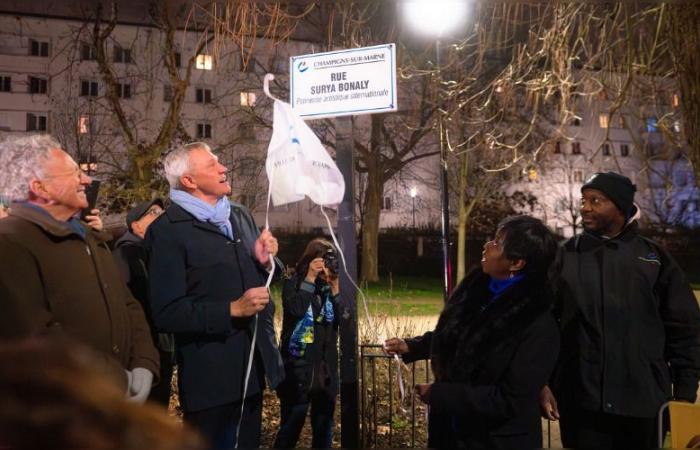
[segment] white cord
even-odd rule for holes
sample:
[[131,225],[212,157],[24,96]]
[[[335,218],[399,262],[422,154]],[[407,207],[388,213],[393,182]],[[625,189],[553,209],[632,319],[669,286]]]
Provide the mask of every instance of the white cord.
[[[241,402],[241,411],[236,430],[235,448],[238,448],[240,431],[243,417],[245,401],[248,389],[250,376],[252,369],[256,345],[258,326],[258,313],[256,313],[254,317],[254,326],[250,352],[246,372],[244,383],[243,394]],[[267,199],[267,203],[265,219],[265,229],[269,231],[269,213],[271,197],[272,181],[274,173],[274,167],[270,179]],[[269,259],[271,266],[265,285],[269,292],[269,288],[276,269],[276,262],[274,256],[269,255]]]

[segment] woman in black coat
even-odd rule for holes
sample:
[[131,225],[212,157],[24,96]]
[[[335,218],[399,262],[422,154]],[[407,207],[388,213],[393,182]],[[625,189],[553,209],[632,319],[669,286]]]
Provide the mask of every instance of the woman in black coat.
[[337,365],[337,333],[339,321],[339,294],[338,266],[334,246],[324,239],[315,239],[310,242],[295,269],[295,274],[286,281],[283,291],[283,318],[281,351],[285,366],[286,378],[276,391],[280,400],[281,418],[280,428],[274,444],[274,448],[295,448],[310,406],[313,448],[330,448],[332,443],[333,417],[338,386]]
[[527,216],[515,216],[500,223],[494,239],[485,244],[481,261],[482,269],[472,272],[453,292],[433,332],[405,341],[394,337],[385,342],[385,349],[389,354],[400,353],[407,362],[430,357],[436,382],[416,386],[417,395],[430,406],[429,425],[429,446],[435,448],[538,448],[542,446],[541,426],[538,395],[553,370],[559,351],[559,330],[550,310],[552,298],[547,274],[556,254],[557,246],[554,235],[541,221]]

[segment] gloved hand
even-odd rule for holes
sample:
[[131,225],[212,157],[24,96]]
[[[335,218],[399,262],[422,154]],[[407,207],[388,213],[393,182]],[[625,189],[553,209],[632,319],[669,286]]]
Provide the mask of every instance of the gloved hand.
[[127,400],[139,403],[144,403],[147,399],[151,389],[153,380],[153,373],[144,368],[138,367],[131,370],[131,381],[129,384],[129,390],[127,394]]

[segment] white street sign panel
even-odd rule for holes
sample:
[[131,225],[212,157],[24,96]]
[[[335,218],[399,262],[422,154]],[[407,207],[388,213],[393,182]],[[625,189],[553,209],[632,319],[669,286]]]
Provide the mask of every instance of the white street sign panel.
[[299,115],[306,119],[397,111],[396,68],[396,55],[394,43],[376,46],[290,57],[290,105]]

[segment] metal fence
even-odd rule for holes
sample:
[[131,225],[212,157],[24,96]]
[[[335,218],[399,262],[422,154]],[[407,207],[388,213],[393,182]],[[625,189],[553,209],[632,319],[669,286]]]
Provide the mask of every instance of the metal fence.
[[[425,405],[415,399],[412,387],[417,383],[429,383],[433,380],[428,361],[420,361],[399,367],[392,358],[384,354],[380,344],[362,344],[360,348],[360,440],[362,448],[402,448],[427,447],[427,411]],[[554,431],[550,421],[542,420],[543,446],[552,447]],[[405,397],[402,405],[399,390],[397,370],[401,370],[405,387]]]

